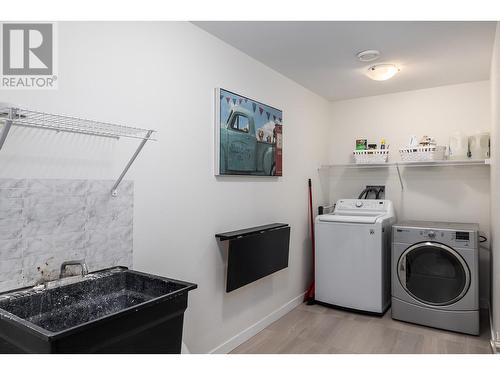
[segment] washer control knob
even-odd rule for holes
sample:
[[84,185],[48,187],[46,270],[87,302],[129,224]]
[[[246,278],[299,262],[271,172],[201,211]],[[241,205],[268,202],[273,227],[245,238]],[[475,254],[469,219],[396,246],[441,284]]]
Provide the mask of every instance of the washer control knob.
[[431,238],[435,238],[436,236],[436,235],[434,231],[429,231],[428,233],[428,237]]
[[355,204],[355,206],[359,208],[363,206],[363,202],[361,201],[357,201]]

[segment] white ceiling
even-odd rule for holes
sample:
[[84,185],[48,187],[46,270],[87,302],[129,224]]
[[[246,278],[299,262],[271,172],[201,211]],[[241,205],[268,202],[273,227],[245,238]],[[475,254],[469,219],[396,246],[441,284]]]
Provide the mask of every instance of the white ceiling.
[[[414,21],[410,22],[340,21],[308,22],[208,21],[193,23],[198,26],[309,89],[330,100],[338,100],[474,81],[489,79],[491,55],[496,22],[426,22]],[[391,80],[380,82],[371,80],[363,74],[370,64],[357,61],[356,53],[368,49],[378,49],[382,55],[375,63],[397,63],[402,71]]]

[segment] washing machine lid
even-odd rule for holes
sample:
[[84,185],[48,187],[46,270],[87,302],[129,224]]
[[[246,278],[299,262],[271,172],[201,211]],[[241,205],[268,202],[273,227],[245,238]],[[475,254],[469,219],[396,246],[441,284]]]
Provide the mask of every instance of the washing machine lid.
[[319,222],[345,223],[374,224],[381,217],[393,216],[394,212],[392,206],[392,202],[385,200],[359,199],[341,199],[336,202],[335,211],[331,214],[320,215],[318,218]]
[[322,222],[343,223],[351,223],[368,224],[372,224],[376,223],[377,219],[383,216],[383,214],[377,213],[364,213],[362,214],[358,213],[354,214],[353,213],[349,214],[329,214],[321,215],[317,218]]

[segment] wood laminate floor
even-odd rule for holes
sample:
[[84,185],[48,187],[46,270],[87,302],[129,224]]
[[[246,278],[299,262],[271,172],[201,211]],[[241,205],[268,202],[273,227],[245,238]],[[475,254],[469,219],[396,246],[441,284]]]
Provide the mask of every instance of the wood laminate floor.
[[390,309],[383,317],[377,317],[334,309],[318,305],[310,305],[302,304],[232,351],[235,354],[271,354],[288,353],[292,354],[355,353],[427,353],[484,354],[491,353],[489,341],[489,319],[485,312],[481,318],[481,336],[473,336],[445,331],[402,322],[391,319]]

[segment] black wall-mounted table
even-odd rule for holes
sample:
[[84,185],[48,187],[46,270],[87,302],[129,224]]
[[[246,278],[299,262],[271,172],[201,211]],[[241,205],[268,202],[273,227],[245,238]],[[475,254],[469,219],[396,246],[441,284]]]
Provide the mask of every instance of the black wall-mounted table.
[[287,267],[288,267],[290,232],[290,225],[282,223],[276,223],[229,232],[214,235],[221,241],[229,241],[226,292],[232,291],[250,283]]

